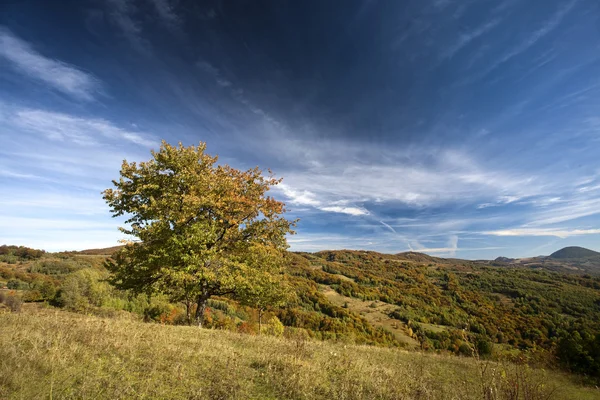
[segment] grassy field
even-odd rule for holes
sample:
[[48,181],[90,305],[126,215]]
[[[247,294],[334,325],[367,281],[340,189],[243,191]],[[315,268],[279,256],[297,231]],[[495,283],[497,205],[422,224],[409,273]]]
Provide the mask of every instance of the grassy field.
[[245,335],[223,331],[143,323],[123,314],[123,318],[101,318],[81,315],[27,304],[21,313],[0,313],[0,399],[131,398],[186,399],[501,399],[599,399],[599,389],[581,387],[568,375],[509,364],[487,363],[470,358],[440,356],[392,349],[260,336]]

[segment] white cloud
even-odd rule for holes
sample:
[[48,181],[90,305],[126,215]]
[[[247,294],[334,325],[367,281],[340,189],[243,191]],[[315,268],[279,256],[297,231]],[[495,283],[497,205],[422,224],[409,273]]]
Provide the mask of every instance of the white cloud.
[[39,110],[26,109],[17,111],[10,119],[10,122],[17,127],[41,134],[52,140],[61,141],[69,141],[81,145],[93,145],[97,144],[101,141],[107,139],[119,141],[127,141],[142,146],[151,147],[156,145],[156,141],[146,134],[139,132],[134,132],[119,128],[106,120],[93,118],[83,118],[61,113]]
[[282,190],[284,195],[287,197],[292,204],[313,206],[315,207],[320,205],[320,203],[315,197],[314,193],[305,190],[303,191],[298,191],[292,188],[285,184],[279,184],[277,187]]
[[0,56],[12,64],[15,69],[28,76],[34,79],[42,81],[57,90],[81,100],[92,101],[100,86],[99,82],[94,76],[66,63],[44,56],[38,52],[28,43],[15,36],[8,30],[0,27]]
[[323,211],[331,212],[340,213],[357,216],[362,215],[368,215],[369,213],[366,209],[357,207],[351,207],[331,206],[328,206],[319,208]]
[[[363,203],[369,201],[382,203],[391,202],[402,203],[417,207],[443,204],[457,201],[469,203],[482,199],[493,200],[505,204],[527,197],[541,194],[540,186],[533,177],[494,171],[487,171],[475,163],[464,153],[459,160],[454,157],[447,157],[448,152],[443,150],[433,155],[422,149],[412,149],[411,153],[396,155],[391,155],[383,149],[377,156],[355,154],[351,146],[339,143],[338,150],[330,150],[330,146],[319,144],[315,146],[323,150],[324,155],[318,150],[307,150],[297,145],[288,156],[291,160],[294,152],[304,152],[304,162],[320,165],[316,168],[294,169],[283,173],[285,183],[300,193],[310,193],[312,199],[325,203],[342,200],[352,203]],[[376,159],[376,157],[389,162],[374,162],[364,165],[353,160],[362,159]],[[420,161],[427,158],[434,160],[430,165]],[[342,155],[336,158],[336,153]]]
[[395,229],[391,226],[383,221],[380,220],[379,222],[388,229],[395,234],[397,233]]
[[520,228],[514,229],[501,230],[482,232],[483,234],[497,236],[552,236],[562,238],[567,238],[573,236],[600,234],[600,229],[572,229],[572,230],[557,228],[541,228],[537,229],[533,228]]
[[296,190],[288,185],[284,184],[277,185],[278,187],[289,200],[290,204],[309,206],[325,212],[341,213],[355,216],[364,215],[368,215],[369,213],[366,209],[353,206],[346,206],[347,201],[343,200],[339,201],[333,201],[325,203],[316,198],[315,194],[309,191],[304,190],[302,191]]
[[569,200],[565,200],[561,202],[557,202],[556,206],[547,208],[544,210],[533,214],[530,221],[524,226],[529,227],[537,227],[547,225],[560,223],[577,219],[583,217],[600,214],[600,198],[578,198],[576,197]]
[[420,252],[428,254],[435,254],[449,256],[454,257],[459,249],[458,244],[459,239],[457,235],[450,235],[448,238],[446,247],[436,248],[428,248],[424,246],[417,240],[413,240],[411,245],[409,246],[412,251]]

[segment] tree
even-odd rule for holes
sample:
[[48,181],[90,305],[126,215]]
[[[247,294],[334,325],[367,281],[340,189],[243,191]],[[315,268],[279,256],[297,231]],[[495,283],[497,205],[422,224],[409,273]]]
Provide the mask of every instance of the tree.
[[294,300],[295,295],[291,290],[287,281],[281,275],[258,273],[252,277],[252,282],[243,289],[239,294],[239,299],[241,303],[257,309],[258,313],[258,328],[259,335],[262,331],[262,319],[266,310],[271,307],[278,307],[286,304]]
[[277,273],[287,246],[286,235],[292,231],[295,221],[288,221],[281,215],[286,211],[283,203],[267,195],[268,190],[280,182],[270,173],[266,178],[258,167],[243,171],[224,165],[216,165],[218,158],[205,154],[206,146],[203,142],[196,146],[172,146],[163,141],[159,151],[152,151],[153,159],[137,164],[124,161],[121,168],[119,181],[112,181],[116,189],[107,189],[102,193],[114,216],[127,216],[128,228],[119,228],[122,232],[135,238],[127,243],[106,266],[113,273],[111,281],[119,288],[148,293],[162,292],[168,295],[172,301],[180,301],[185,304],[189,324],[193,313],[198,326],[202,325],[208,299],[213,296],[239,296],[257,283],[255,275]]

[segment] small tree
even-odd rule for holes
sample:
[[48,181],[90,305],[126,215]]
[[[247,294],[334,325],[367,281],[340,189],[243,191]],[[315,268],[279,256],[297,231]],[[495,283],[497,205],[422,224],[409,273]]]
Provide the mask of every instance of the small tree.
[[294,299],[294,294],[291,290],[287,281],[280,275],[259,273],[255,275],[246,287],[240,292],[239,297],[241,303],[257,309],[258,315],[258,319],[259,335],[262,331],[262,319],[266,310],[270,308],[280,307],[290,302]]
[[111,280],[119,288],[148,293],[157,292],[168,294],[172,301],[182,301],[186,306],[188,323],[195,304],[195,321],[202,327],[207,302],[210,297],[229,295],[235,297],[257,283],[254,277],[258,274],[276,273],[287,245],[286,234],[291,233],[294,223],[283,218],[284,204],[266,195],[269,189],[281,181],[270,175],[266,178],[258,167],[244,171],[225,166],[215,165],[218,158],[205,154],[206,145],[185,147],[181,144],[172,146],[163,141],[159,151],[152,151],[152,160],[138,164],[123,161],[120,181],[112,181],[116,189],[104,190],[104,196],[114,216],[126,215],[130,228],[119,228],[124,233],[132,236],[137,240],[128,242],[107,266],[113,275]]

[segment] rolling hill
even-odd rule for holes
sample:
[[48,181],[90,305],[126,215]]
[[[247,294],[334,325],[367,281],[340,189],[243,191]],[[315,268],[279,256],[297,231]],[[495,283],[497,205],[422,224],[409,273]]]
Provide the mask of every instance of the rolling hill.
[[[288,335],[348,343],[398,347],[450,354],[472,355],[475,348],[480,355],[514,356],[520,354],[527,357],[548,359],[565,339],[571,340],[575,331],[579,342],[571,345],[590,354],[586,346],[593,346],[595,336],[600,337],[600,276],[577,273],[565,274],[571,264],[550,258],[521,260],[496,266],[490,262],[439,258],[417,253],[384,254],[370,251],[341,250],[288,254],[285,270],[290,285],[296,293],[296,300],[280,308],[272,308],[268,314],[282,322]],[[132,295],[112,288],[106,281],[107,272],[103,266],[107,250],[43,254],[36,259],[0,261],[0,285],[16,290],[24,300],[31,302],[46,301],[69,310],[110,315],[126,311],[138,315],[146,320],[178,325],[184,322],[182,304],[171,303],[163,296],[148,297]],[[256,310],[242,306],[231,299],[224,297],[210,300],[210,320],[207,327],[251,333],[257,330]],[[575,365],[587,374],[600,374],[600,360],[585,358],[569,361],[570,369]]]
[[600,253],[595,251],[590,250],[582,247],[573,246],[571,247],[566,247],[555,252],[550,255],[549,258],[556,259],[585,259],[596,258],[600,260]]
[[600,275],[600,253],[581,247],[573,246],[563,248],[555,252],[548,256],[544,256],[516,259],[504,257],[499,257],[492,261],[480,260],[481,263],[487,264],[493,266],[498,266],[544,270],[555,272],[575,274],[587,274]]

